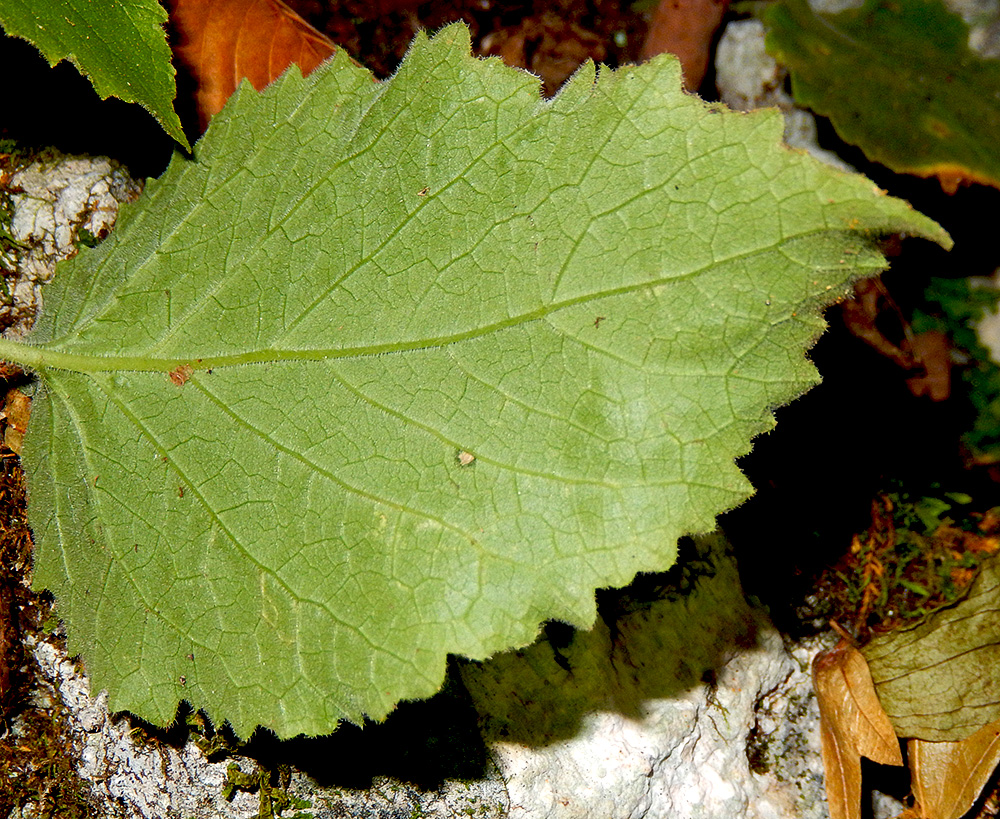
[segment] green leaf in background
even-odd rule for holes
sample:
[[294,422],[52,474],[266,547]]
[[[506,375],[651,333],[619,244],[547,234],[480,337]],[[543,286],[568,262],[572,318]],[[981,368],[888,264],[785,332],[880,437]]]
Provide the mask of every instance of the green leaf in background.
[[342,718],[383,717],[399,699],[428,696],[441,685],[448,652],[478,658],[532,641],[543,619],[589,626],[595,617],[594,587],[626,584],[637,571],[669,567],[680,535],[713,529],[715,516],[751,494],[734,462],[773,421],[770,411],[818,381],[803,352],[824,329],[819,308],[844,294],[849,280],[884,267],[872,236],[897,229],[949,242],[941,228],[859,177],[845,176],[782,147],[779,113],[735,114],[683,94],[673,58],[615,72],[584,67],[553,101],[541,100],[536,77],[471,57],[468,30],[451,26],[430,41],[420,35],[393,80],[379,84],[342,54],[305,80],[294,69],[260,96],[244,86],[196,147],[197,163],[177,158],[103,244],[59,268],[31,347],[2,341],[0,354],[33,367],[42,381],[24,451],[36,548],[35,584],[54,590],[74,651],[82,651],[95,687],[111,690],[111,706],[163,723],[183,697],[247,734],[260,722],[282,734],[327,732]]
[[939,742],[963,740],[987,724],[1000,720],[1000,621],[1000,557],[994,556],[983,563],[981,571],[966,597],[954,606],[937,611],[915,626],[894,631],[873,640],[862,650],[869,664],[879,698],[899,736]]
[[1000,62],[981,58],[968,48],[968,28],[960,17],[948,11],[939,0],[867,0],[863,6],[834,14],[815,13],[806,0],[778,0],[764,12],[767,51],[790,70],[795,101],[830,119],[841,138],[860,147],[868,157],[896,171],[926,177],[937,176],[946,190],[954,191],[960,183],[975,182],[1000,187],[1000,154],[996,149],[996,134],[1000,132]]
[[171,137],[186,148],[191,149],[172,104],[175,94],[175,73],[163,26],[168,15],[155,0],[4,0],[0,5],[0,23],[7,34],[28,40],[40,50],[52,67],[67,58],[89,79],[102,100],[112,95],[126,101],[139,103],[153,115]]

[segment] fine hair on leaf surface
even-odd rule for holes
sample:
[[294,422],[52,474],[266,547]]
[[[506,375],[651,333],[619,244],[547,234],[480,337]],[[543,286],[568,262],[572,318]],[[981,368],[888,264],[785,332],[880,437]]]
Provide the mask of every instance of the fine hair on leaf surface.
[[108,687],[112,706],[162,723],[184,697],[245,735],[260,723],[284,735],[329,732],[341,718],[382,717],[401,699],[428,696],[440,686],[449,652],[479,658],[532,641],[542,620],[558,619],[586,628],[595,617],[594,588],[627,584],[636,572],[669,568],[681,535],[713,529],[715,516],[752,492],[733,462],[774,422],[770,412],[818,381],[803,353],[824,329],[820,309],[843,294],[852,280],[885,267],[873,238],[897,230],[949,243],[941,228],[857,176],[842,175],[782,147],[779,113],[736,114],[683,94],[673,59],[612,71],[585,65],[551,102],[541,99],[535,77],[471,56],[468,30],[455,26],[417,39],[395,77],[380,84],[341,53],[304,80],[294,67],[261,95],[244,85],[197,143],[194,161],[176,159],[102,245],[62,266],[46,293],[46,310],[28,345],[0,341],[0,354],[33,368],[42,383],[25,446],[31,520],[37,540],[36,585],[50,588],[97,688]]

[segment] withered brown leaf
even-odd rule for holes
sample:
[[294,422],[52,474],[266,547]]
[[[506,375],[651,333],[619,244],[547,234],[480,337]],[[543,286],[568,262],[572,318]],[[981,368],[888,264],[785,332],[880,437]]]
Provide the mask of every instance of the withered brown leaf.
[[859,651],[844,640],[835,647],[818,654],[813,663],[814,685],[820,712],[820,725],[826,788],[831,819],[860,819],[861,775],[860,760],[863,756],[881,764],[902,765],[903,761],[897,737],[878,700],[866,661]]
[[984,726],[1000,719],[1000,677],[995,673],[1000,661],[1000,619],[997,615],[997,601],[1000,597],[1000,555],[994,554],[981,561],[979,574],[964,598],[953,605],[936,610],[923,621],[876,637],[864,649],[881,702],[899,735],[931,741],[957,741],[967,738]]
[[204,131],[211,117],[223,107],[242,79],[246,77],[257,90],[261,90],[279,76],[294,62],[307,75],[335,51],[334,43],[306,22],[280,0],[169,0],[170,21],[177,38],[174,48],[175,57],[189,70],[197,85],[196,98],[200,130]]
[[912,739],[907,744],[912,787],[921,819],[958,819],[972,807],[1000,760],[1000,720],[988,725],[961,741],[947,742],[934,742]]
[[668,52],[677,56],[681,63],[685,89],[696,93],[704,78],[710,61],[714,38],[729,5],[728,0],[661,0],[656,7],[639,57],[640,61],[645,61],[660,53]]
[[30,416],[31,406],[31,398],[16,388],[11,388],[5,396],[3,408],[0,412],[0,420],[4,421],[3,432],[3,444],[12,451],[20,455],[23,442]]

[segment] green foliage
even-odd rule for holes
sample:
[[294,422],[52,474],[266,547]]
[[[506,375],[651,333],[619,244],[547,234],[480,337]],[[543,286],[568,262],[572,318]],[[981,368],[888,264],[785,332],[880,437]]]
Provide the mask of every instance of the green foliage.
[[[283,765],[279,771],[272,771],[258,765],[252,773],[244,773],[237,762],[231,762],[227,768],[227,774],[222,790],[223,797],[231,802],[237,791],[259,794],[259,809],[255,819],[273,819],[280,816],[287,816],[287,819],[311,819],[315,814],[301,810],[310,808],[311,804],[288,793],[289,777],[289,769]],[[295,814],[285,814],[290,810],[294,810]]]
[[163,25],[168,15],[155,0],[128,0],[124,2],[95,2],[91,0],[4,0],[0,5],[0,22],[7,34],[28,40],[39,49],[52,66],[66,58],[88,77],[102,99],[112,96],[140,104],[148,110],[174,139],[186,148],[190,148],[172,104],[175,94],[174,71]]
[[933,486],[924,494],[912,495],[902,489],[882,495],[872,503],[872,522],[867,531],[856,536],[848,553],[824,575],[818,586],[819,614],[843,623],[852,623],[863,642],[873,630],[883,632],[924,618],[933,611],[953,604],[968,592],[980,563],[996,550],[996,510],[976,511],[971,497],[963,493],[942,491]]
[[869,157],[897,171],[941,178],[944,186],[951,188],[965,180],[1000,186],[1000,158],[995,149],[995,135],[1000,129],[1000,63],[981,58],[968,49],[968,28],[960,17],[948,11],[939,0],[905,0],[889,3],[878,0],[866,0],[863,6],[834,14],[814,13],[806,0],[778,0],[764,12],[768,52],[791,71],[793,95],[798,103],[830,118],[839,135],[847,142],[860,146]]
[[995,312],[1000,304],[1000,291],[991,286],[977,287],[967,278],[949,279],[935,278],[925,291],[924,298],[928,308],[915,313],[913,320],[914,331],[940,330],[950,337],[957,348],[969,354],[969,364],[962,369],[963,378],[968,386],[969,397],[977,413],[972,428],[962,439],[976,461],[990,464],[1000,462],[1000,367],[993,360],[989,351],[980,343],[975,327],[987,311]]
[[261,95],[243,88],[198,144],[197,163],[178,158],[104,243],[59,268],[31,346],[0,341],[0,355],[34,368],[41,381],[25,451],[37,548],[35,583],[54,590],[75,651],[82,651],[95,687],[111,690],[111,707],[166,722],[184,697],[248,734],[259,722],[283,734],[329,732],[341,717],[384,716],[399,699],[428,696],[441,685],[448,652],[479,658],[532,640],[543,619],[589,626],[595,617],[594,589],[671,565],[679,535],[713,529],[716,514],[742,501],[752,491],[733,463],[773,421],[771,411],[818,380],[802,352],[824,328],[819,309],[843,294],[852,278],[884,267],[873,237],[902,230],[948,243],[942,229],[859,177],[843,175],[782,147],[780,114],[733,114],[684,94],[672,58],[614,72],[584,67],[553,101],[544,101],[532,76],[470,57],[468,31],[452,26],[430,41],[420,35],[393,80],[379,84],[342,54],[306,80],[293,70]]

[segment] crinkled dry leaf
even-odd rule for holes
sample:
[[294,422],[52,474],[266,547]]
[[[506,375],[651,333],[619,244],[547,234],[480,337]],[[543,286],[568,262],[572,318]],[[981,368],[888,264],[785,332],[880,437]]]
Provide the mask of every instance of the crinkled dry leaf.
[[908,755],[913,791],[918,803],[920,819],[958,819],[971,809],[1000,760],[1000,720],[986,726],[962,741],[954,742],[934,742],[912,739],[908,742]]
[[902,765],[903,761],[895,733],[880,704],[864,657],[856,648],[842,641],[835,648],[819,653],[813,663],[814,685],[819,706],[822,749],[828,801],[831,819],[860,819],[861,773],[860,760],[863,756],[881,764]]
[[20,454],[30,415],[31,398],[23,393],[19,389],[13,388],[7,392],[3,409],[0,413],[0,417],[6,422],[3,435],[3,442],[6,447],[15,453]]
[[196,100],[200,130],[204,131],[211,117],[221,109],[244,77],[258,90],[262,90],[294,63],[307,75],[336,50],[333,43],[279,0],[169,0],[171,23],[179,37],[173,52],[197,82]]

